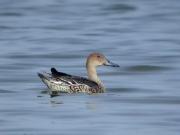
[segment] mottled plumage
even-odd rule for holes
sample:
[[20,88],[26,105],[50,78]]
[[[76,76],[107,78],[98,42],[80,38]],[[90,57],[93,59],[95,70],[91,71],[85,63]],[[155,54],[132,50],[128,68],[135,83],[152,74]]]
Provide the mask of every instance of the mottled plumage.
[[102,93],[106,90],[105,89],[103,85],[97,75],[95,68],[100,65],[115,66],[117,67],[118,65],[112,63],[105,58],[105,56],[99,53],[93,53],[88,57],[86,65],[88,73],[88,78],[81,77],[77,76],[70,75],[62,72],[58,72],[55,68],[51,68],[51,73],[38,73],[38,75],[47,86],[49,89],[49,93],[51,96],[59,94],[61,92],[73,93],[82,92],[91,94],[94,93]]
[[59,72],[54,68],[52,68],[51,70],[52,74],[48,73],[41,74],[43,73],[38,73],[39,76],[42,80],[47,86],[51,91],[50,92],[51,96],[53,93],[53,91],[65,92],[70,93],[85,92],[90,94],[93,93],[100,93],[104,92],[104,88],[98,85],[97,83],[87,79],[87,78],[77,76],[73,76],[65,73]]

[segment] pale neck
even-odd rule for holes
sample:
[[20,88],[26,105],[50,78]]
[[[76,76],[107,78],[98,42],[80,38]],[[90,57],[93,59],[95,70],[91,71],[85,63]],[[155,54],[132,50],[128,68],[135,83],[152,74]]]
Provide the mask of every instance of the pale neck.
[[97,74],[96,67],[92,65],[88,64],[87,67],[88,78],[93,81],[99,84],[100,85],[102,85],[102,83]]

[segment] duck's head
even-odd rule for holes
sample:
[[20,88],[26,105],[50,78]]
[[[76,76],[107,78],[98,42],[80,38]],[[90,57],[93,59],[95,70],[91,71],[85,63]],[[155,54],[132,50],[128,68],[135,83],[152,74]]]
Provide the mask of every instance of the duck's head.
[[103,54],[95,52],[96,53],[92,53],[88,56],[86,64],[86,67],[91,66],[95,66],[95,67],[104,65],[105,66],[119,67],[119,65],[112,62],[107,59]]

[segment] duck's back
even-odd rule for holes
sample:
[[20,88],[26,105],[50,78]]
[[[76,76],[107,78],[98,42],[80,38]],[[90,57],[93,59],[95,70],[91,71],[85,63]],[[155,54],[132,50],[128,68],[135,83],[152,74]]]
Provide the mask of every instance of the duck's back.
[[42,80],[48,87],[51,91],[50,90],[50,94],[54,92],[62,92],[75,93],[79,92],[94,93],[98,93],[103,92],[103,88],[95,82],[83,77],[75,76],[67,74],[62,72],[58,72],[55,68],[52,68],[51,71],[53,73],[49,74],[42,74],[40,73],[38,74],[39,76]]

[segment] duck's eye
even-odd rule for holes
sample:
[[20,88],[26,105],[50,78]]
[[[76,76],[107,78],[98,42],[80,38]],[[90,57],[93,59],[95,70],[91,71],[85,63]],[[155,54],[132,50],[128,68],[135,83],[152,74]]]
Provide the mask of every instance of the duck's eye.
[[100,58],[99,54],[97,57],[98,58]]

